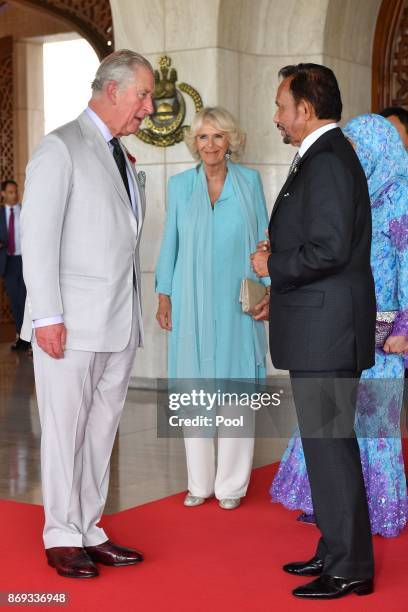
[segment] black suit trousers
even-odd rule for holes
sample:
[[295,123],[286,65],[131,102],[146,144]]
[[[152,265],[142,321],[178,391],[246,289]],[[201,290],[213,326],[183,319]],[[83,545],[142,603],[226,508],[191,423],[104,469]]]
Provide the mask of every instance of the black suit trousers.
[[5,288],[10,300],[12,312],[16,327],[17,334],[20,334],[23,322],[26,296],[26,288],[24,283],[22,267],[22,257],[17,255],[15,256],[8,256],[4,278]]
[[321,535],[316,554],[324,561],[324,573],[338,577],[363,579],[373,577],[374,563],[369,515],[358,444],[354,431],[356,396],[360,373],[343,371],[339,372],[330,371],[320,372],[290,371],[291,381],[316,519]]

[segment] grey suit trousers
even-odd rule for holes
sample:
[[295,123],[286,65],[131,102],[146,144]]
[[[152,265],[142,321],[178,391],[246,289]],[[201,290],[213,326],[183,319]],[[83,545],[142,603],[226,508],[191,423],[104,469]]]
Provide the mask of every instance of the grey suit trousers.
[[33,341],[35,380],[42,432],[41,443],[41,460],[43,499],[45,514],[45,524],[43,536],[45,548],[68,546],[93,546],[105,542],[108,537],[102,528],[97,526],[103,512],[108,490],[110,458],[127,392],[130,377],[139,340],[139,329],[134,300],[132,327],[129,343],[123,351],[113,353],[66,350],[64,358],[58,361],[49,356]]

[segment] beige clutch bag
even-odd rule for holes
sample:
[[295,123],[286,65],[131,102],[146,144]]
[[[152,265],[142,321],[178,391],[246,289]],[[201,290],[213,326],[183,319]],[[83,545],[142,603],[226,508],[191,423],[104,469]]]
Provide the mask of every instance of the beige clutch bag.
[[241,303],[243,312],[252,315],[254,306],[260,302],[264,298],[267,293],[267,288],[261,283],[248,278],[244,278],[241,283],[240,296],[239,300]]

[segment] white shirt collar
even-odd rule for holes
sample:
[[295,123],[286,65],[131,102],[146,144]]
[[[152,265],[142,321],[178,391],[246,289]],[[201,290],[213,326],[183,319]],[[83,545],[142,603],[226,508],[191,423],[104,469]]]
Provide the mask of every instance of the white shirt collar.
[[99,116],[88,106],[85,110],[89,117],[98,128],[106,142],[109,143],[113,137],[109,129]]
[[5,209],[8,214],[10,214],[12,209],[14,209],[14,212],[20,211],[19,210],[22,204],[18,203],[14,205],[12,205],[4,204]]
[[301,158],[311,146],[317,141],[320,136],[329,131],[338,127],[336,122],[332,122],[334,123],[327,124],[315,130],[306,137],[301,144],[298,152]]

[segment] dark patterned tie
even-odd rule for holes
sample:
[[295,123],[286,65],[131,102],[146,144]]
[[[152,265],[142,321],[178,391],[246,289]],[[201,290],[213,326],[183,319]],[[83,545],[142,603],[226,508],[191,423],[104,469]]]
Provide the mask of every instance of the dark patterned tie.
[[296,154],[292,162],[288,173],[288,178],[292,173],[296,173],[301,159],[301,157],[298,152]]
[[7,254],[12,257],[15,253],[15,222],[14,209],[15,208],[11,207],[10,215],[9,218],[8,237],[7,250]]
[[115,137],[110,140],[110,143],[113,147],[113,156],[121,176],[129,198],[130,203],[131,205],[131,197],[126,168],[126,162],[124,154],[117,138]]

